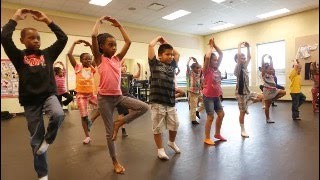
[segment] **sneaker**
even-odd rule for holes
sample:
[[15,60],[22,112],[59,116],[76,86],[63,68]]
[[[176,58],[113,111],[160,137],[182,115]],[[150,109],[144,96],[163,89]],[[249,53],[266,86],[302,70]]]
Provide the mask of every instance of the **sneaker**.
[[211,146],[215,145],[215,142],[210,139],[206,139],[205,138],[204,143],[208,145],[213,145]]
[[273,107],[277,107],[277,105],[273,103],[272,104]]
[[90,137],[86,137],[83,141],[83,144],[89,144],[91,140],[91,138]]
[[266,119],[266,122],[269,123],[274,123],[276,122],[269,120],[271,119]]
[[125,128],[122,128],[122,135],[123,137],[127,137],[128,135]]
[[195,125],[199,124],[199,121],[198,123],[195,119],[194,121],[191,121],[193,125]]
[[241,136],[245,138],[249,138],[249,135],[244,131],[242,131],[241,134]]
[[301,118],[299,117],[295,117],[297,118],[293,118],[293,120],[301,120]]
[[169,147],[171,147],[177,154],[181,153],[180,149],[178,147],[175,143],[176,142],[172,142],[168,141],[168,143],[167,143]]
[[93,124],[91,120],[89,119],[88,118],[87,123],[88,131],[90,132],[92,125]]
[[40,146],[38,150],[36,152],[37,155],[40,155],[46,152],[49,146],[49,144],[45,141],[47,140],[43,140],[43,141]]
[[45,176],[44,176],[38,179],[41,180],[48,180],[48,175],[47,175]]
[[200,120],[201,118],[199,112],[200,111],[196,111],[196,115]]
[[169,160],[169,158],[165,152],[163,148],[159,149],[158,150],[158,158],[162,160]]

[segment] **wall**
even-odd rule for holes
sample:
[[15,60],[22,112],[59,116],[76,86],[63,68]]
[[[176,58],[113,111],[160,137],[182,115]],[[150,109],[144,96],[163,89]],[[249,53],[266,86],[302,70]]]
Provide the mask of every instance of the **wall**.
[[[296,53],[295,40],[299,37],[317,34],[319,33],[319,8],[307,11],[291,15],[272,20],[267,21],[218,33],[206,36],[205,37],[204,45],[206,45],[210,37],[214,37],[216,43],[222,50],[224,49],[237,48],[239,42],[244,41],[248,41],[251,46],[251,52],[252,58],[251,62],[252,66],[251,68],[252,76],[252,85],[251,89],[257,92],[260,92],[256,84],[257,69],[256,50],[256,44],[271,42],[281,40],[285,40],[286,46],[286,51],[285,55],[286,59],[286,75],[290,72],[292,65],[292,61],[295,57]],[[223,87],[224,93],[224,97],[234,97],[234,87]],[[312,96],[310,90],[311,92],[311,86],[302,86],[302,92],[307,96],[307,100],[311,100]],[[287,95],[281,99],[287,100],[291,100],[289,89],[290,81],[287,76],[286,85]]]
[[[137,62],[141,63],[143,72],[144,70],[150,71],[147,62],[148,43],[157,36],[161,35],[165,37],[179,52],[181,54],[188,57],[190,56],[201,57],[203,53],[203,37],[199,36],[184,34],[176,34],[178,33],[164,31],[141,27],[141,29],[136,28],[124,23],[122,23],[126,29],[132,41],[131,47],[125,57],[128,59],[133,59]],[[92,17],[70,14],[42,9],[40,10],[44,12],[52,19],[68,34],[69,39],[65,48],[58,58],[57,60],[61,61],[66,64],[66,55],[73,42],[79,39],[83,39],[91,42],[90,34],[96,18]],[[56,38],[55,35],[51,33],[47,26],[40,22],[34,21],[30,17],[23,21],[19,21],[17,28],[13,35],[13,39],[16,45],[20,49],[24,49],[24,46],[19,42],[20,34],[20,30],[25,27],[35,27],[39,30],[41,38],[41,48],[49,47]],[[15,113],[23,112],[23,107],[20,106],[17,98],[2,98],[1,105],[2,111],[8,111]],[[22,6],[14,4],[2,3],[1,12],[1,26],[3,26],[12,16],[17,8],[21,8]],[[110,26],[105,25],[101,28],[101,32],[108,32],[114,35],[117,40],[118,49],[121,49],[124,43],[123,39],[120,32],[117,29]],[[84,52],[89,52],[91,55],[89,48],[79,45],[77,45],[74,51],[74,55],[79,55]],[[1,58],[7,58],[2,46],[1,47]],[[148,75],[150,75],[149,71]],[[31,8],[34,9],[38,8]]]

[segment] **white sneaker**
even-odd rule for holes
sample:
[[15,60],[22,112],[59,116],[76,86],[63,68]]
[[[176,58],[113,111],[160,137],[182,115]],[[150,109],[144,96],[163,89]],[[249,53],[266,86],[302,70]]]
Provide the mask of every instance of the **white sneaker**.
[[40,180],[48,180],[48,175],[45,176],[40,178],[38,179]]
[[162,149],[158,149],[158,158],[164,160],[169,160],[169,158],[166,154],[164,150],[164,148],[160,148]]
[[275,122],[269,119],[266,119],[266,122],[269,123],[275,123]]
[[180,149],[178,147],[175,143],[176,142],[172,142],[168,141],[168,143],[167,143],[169,147],[171,147],[175,152],[179,154],[180,153],[181,153]]
[[91,138],[90,137],[86,137],[83,141],[83,144],[89,144],[91,140]]
[[37,151],[36,154],[39,155],[40,155],[46,152],[49,146],[49,144],[45,141],[47,140],[43,140],[42,144],[41,145]]

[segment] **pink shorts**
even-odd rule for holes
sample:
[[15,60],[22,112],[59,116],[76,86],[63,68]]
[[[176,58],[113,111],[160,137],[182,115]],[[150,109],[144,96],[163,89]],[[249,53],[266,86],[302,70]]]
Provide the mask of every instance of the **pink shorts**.
[[97,106],[97,97],[92,93],[77,93],[76,96],[77,103],[81,117],[89,116],[88,115],[88,105],[89,103],[95,106]]

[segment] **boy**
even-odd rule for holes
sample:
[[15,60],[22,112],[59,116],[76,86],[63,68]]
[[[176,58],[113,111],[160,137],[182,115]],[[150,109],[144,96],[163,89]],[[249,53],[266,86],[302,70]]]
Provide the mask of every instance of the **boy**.
[[[262,100],[263,95],[252,92],[250,92],[249,87],[249,79],[247,67],[251,60],[250,49],[249,43],[245,42],[241,42],[238,46],[238,52],[235,56],[236,66],[234,71],[234,75],[237,77],[236,92],[235,91],[237,101],[238,101],[239,110],[240,110],[239,120],[241,128],[241,136],[247,138],[249,137],[245,130],[244,125],[244,118],[245,114],[248,114],[248,106],[250,103],[254,103]],[[243,44],[246,48],[247,46],[247,61],[245,56],[241,51],[241,47]]]
[[[187,70],[186,74],[188,91],[188,98],[190,110],[189,112],[189,116],[192,124],[193,124],[195,125],[200,123],[197,121],[196,120],[196,116],[200,117],[198,113],[204,110],[203,102],[197,111],[197,106],[199,99],[199,98],[201,95],[201,87],[203,79],[201,71],[201,66],[194,57],[190,57],[187,63]],[[191,66],[191,71],[189,65],[189,64],[192,59],[194,62]]]
[[[168,146],[172,148],[176,153],[180,153],[180,150],[177,146],[174,141],[176,136],[179,123],[175,106],[175,85],[174,81],[175,75],[175,68],[177,65],[180,56],[178,52],[170,45],[167,42],[163,37],[159,36],[152,40],[149,45],[148,56],[151,75],[150,98],[152,119],[153,121],[153,127],[154,139],[158,149],[158,157],[163,160],[168,160],[169,158],[165,152],[162,143],[162,139],[161,135],[163,125],[169,130],[169,139]],[[154,48],[157,42],[161,42],[158,51],[158,56],[159,60],[157,60],[155,55]]]
[[290,94],[292,98],[292,119],[295,120],[301,120],[300,116],[299,115],[299,107],[305,102],[306,98],[306,97],[301,91],[301,77],[300,72],[301,74],[301,68],[302,68],[298,61],[299,60],[296,60],[297,64],[294,65],[294,69],[292,69],[289,75],[289,78],[291,82],[290,89],[291,93]]
[[[47,151],[49,144],[52,144],[56,137],[58,129],[64,119],[64,113],[60,104],[56,96],[56,85],[54,75],[53,64],[66,45],[68,39],[65,33],[50,19],[42,12],[26,9],[18,9],[11,19],[9,21],[3,28],[1,35],[1,41],[4,49],[19,74],[19,101],[22,107],[24,106],[25,115],[28,123],[28,129],[30,133],[31,141],[31,146],[34,153],[34,167],[40,180],[48,180],[48,168],[46,151]],[[35,20],[46,23],[51,30],[55,33],[57,40],[54,44],[44,50],[40,50],[40,36],[37,30],[33,28],[25,28],[21,30],[21,35],[20,42],[26,46],[26,50],[19,50],[15,45],[12,39],[12,36],[18,21],[26,18],[29,12]],[[46,134],[45,131],[43,116],[43,110],[47,112],[50,118],[50,119]]]

